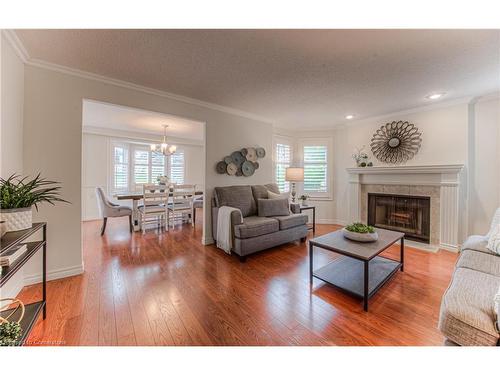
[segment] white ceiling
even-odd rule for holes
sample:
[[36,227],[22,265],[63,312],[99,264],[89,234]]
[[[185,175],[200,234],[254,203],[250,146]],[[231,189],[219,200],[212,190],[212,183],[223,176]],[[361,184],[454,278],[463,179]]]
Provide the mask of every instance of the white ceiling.
[[154,134],[163,135],[163,124],[169,125],[167,132],[167,136],[199,141],[203,140],[203,123],[170,115],[133,108],[89,100],[84,100],[83,107],[83,127],[93,127],[140,133]]
[[433,92],[446,92],[445,100],[478,95],[500,90],[500,30],[16,30],[17,34],[32,58],[38,59],[241,110],[272,120],[278,126],[299,129],[316,128],[345,123],[344,116],[353,112],[358,119],[406,109],[428,104],[425,96]]

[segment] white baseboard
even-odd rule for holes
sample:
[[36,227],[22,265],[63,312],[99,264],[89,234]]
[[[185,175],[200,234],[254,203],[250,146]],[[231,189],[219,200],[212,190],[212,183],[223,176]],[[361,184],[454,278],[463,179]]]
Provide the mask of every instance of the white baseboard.
[[[83,264],[80,265],[51,271],[47,272],[47,281],[54,280],[81,274],[84,272],[84,268]],[[37,273],[37,274],[25,276],[24,281],[25,286],[34,284],[42,282],[42,273]]]
[[214,239],[211,237],[202,237],[202,244],[205,245],[210,245],[215,243]]
[[458,253],[460,249],[460,245],[455,245],[445,244],[441,243],[439,246],[440,248],[451,252]]

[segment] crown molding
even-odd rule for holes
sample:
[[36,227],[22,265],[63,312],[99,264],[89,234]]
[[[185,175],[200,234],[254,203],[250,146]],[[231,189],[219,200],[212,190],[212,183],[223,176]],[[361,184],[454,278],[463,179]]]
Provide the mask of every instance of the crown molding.
[[203,107],[225,113],[271,124],[273,124],[274,121],[252,113],[208,102],[203,101],[180,95],[136,84],[130,82],[112,78],[105,76],[53,63],[48,62],[30,57],[28,52],[17,35],[14,30],[2,30],[2,33],[10,43],[14,49],[16,53],[26,65],[54,71],[61,73],[92,80],[125,88],[182,102]]
[[57,64],[47,62],[42,60],[30,58],[25,63],[26,65],[43,69],[50,70],[82,78],[96,81],[149,94],[158,96],[182,102],[207,108],[213,110],[266,123],[273,124],[272,120],[251,113],[228,107],[183,96],[152,88],[117,79],[112,78]]
[[13,30],[5,29],[0,31],[4,37],[5,36],[6,39],[10,44],[14,50],[16,54],[23,62],[23,63],[27,63],[29,60],[29,56],[28,52],[20,40],[17,35]]

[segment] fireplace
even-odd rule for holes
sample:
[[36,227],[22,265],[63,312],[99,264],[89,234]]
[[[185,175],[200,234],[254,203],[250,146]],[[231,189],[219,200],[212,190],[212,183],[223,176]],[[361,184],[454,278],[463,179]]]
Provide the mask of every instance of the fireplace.
[[404,232],[406,238],[417,241],[426,243],[430,243],[430,197],[373,193],[368,193],[368,224],[380,228]]

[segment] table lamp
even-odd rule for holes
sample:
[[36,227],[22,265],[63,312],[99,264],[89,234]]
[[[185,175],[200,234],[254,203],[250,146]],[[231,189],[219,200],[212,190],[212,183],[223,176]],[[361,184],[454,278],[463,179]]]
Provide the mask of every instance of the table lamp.
[[296,194],[295,185],[296,182],[303,182],[304,180],[304,168],[300,167],[288,167],[290,168],[286,168],[285,180],[289,182],[291,182],[291,190],[292,202],[295,202],[295,198]]

